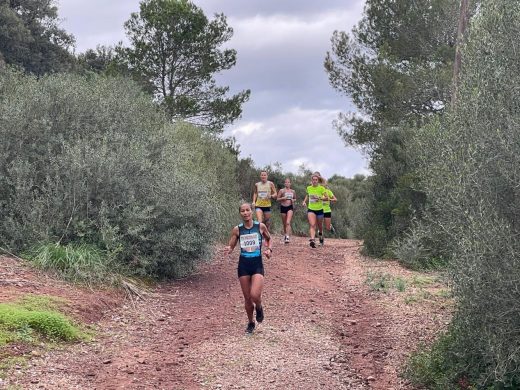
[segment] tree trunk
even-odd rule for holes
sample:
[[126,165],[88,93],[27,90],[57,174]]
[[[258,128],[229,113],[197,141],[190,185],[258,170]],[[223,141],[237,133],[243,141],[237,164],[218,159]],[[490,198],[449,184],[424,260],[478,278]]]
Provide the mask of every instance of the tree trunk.
[[458,26],[457,36],[456,41],[456,46],[454,67],[452,87],[452,97],[451,102],[453,106],[456,102],[457,96],[457,92],[459,75],[462,61],[460,48],[461,48],[463,37],[467,27],[469,19],[469,0],[461,0],[460,11]]

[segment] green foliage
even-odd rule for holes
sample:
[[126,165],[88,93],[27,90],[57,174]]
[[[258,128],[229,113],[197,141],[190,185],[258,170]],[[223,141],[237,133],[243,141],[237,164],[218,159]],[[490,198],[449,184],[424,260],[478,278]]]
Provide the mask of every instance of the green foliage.
[[236,62],[236,51],[232,49],[218,49],[231,38],[233,31],[227,24],[224,14],[215,15],[215,19],[209,21],[201,9],[189,0],[143,0],[140,4],[140,12],[132,14],[130,18],[125,24],[125,29],[131,44],[128,48],[118,47],[118,60],[140,79],[150,81],[150,89],[174,120],[182,119],[218,132],[222,131],[224,125],[231,123],[241,115],[242,110],[241,106],[248,100],[250,91],[246,90],[230,97],[226,96],[230,88],[217,86],[213,76],[234,66]]
[[[34,342],[38,336],[51,340],[74,341],[82,338],[82,332],[68,319],[63,315],[53,309],[44,306],[54,306],[52,299],[29,297],[27,299],[17,303],[0,303],[0,345],[6,343],[15,341]],[[37,308],[34,304],[36,302],[42,303],[43,308]]]
[[404,292],[406,289],[406,280],[400,277],[395,277],[388,273],[384,273],[377,271],[368,271],[366,274],[365,284],[367,284],[372,291],[387,292],[393,288],[399,292]]
[[74,57],[68,52],[74,44],[74,37],[59,28],[59,20],[56,6],[53,1],[43,0],[20,0],[16,1],[0,1],[0,65],[4,62],[9,65],[18,66],[28,72],[40,75],[47,73],[68,70],[74,66]]
[[366,278],[365,283],[369,286],[371,290],[375,291],[386,292],[388,291],[392,284],[392,275],[387,273],[375,272],[368,272]]
[[60,276],[70,281],[91,284],[103,283],[107,284],[114,280],[115,274],[122,273],[121,267],[115,260],[115,254],[108,253],[91,244],[82,243],[78,244],[71,243],[66,246],[52,243],[53,244],[43,244],[30,249],[24,256],[39,268],[49,271],[57,272]]
[[351,34],[336,31],[332,38],[332,50],[326,56],[325,67],[332,86],[349,97],[356,107],[356,113],[341,114],[335,125],[347,144],[363,148],[371,158],[370,167],[374,174],[371,180],[371,194],[363,204],[365,223],[359,225],[359,235],[364,238],[366,254],[377,257],[392,256],[390,245],[395,238],[399,238],[409,229],[414,218],[420,219],[425,200],[425,196],[416,184],[415,166],[410,162],[415,150],[406,147],[406,141],[418,127],[445,111],[451,92],[452,70],[459,0],[414,1],[410,0],[367,0],[363,17]]
[[[439,338],[432,347],[420,346],[418,351],[412,355],[405,370],[406,377],[416,386],[422,386],[428,389],[435,390],[456,390],[464,388],[469,388],[470,383],[468,382],[463,368],[455,353],[455,343],[453,331],[442,335]],[[458,386],[457,379],[462,383],[467,384],[466,387]]]
[[458,12],[458,0],[417,1],[407,0],[367,0],[364,15],[352,35],[336,31],[332,38],[332,53],[327,53],[325,67],[333,87],[343,93],[347,94],[364,117],[357,115],[341,115],[337,123],[338,128],[348,144],[364,146],[377,146],[380,138],[391,127],[406,123],[410,125],[443,110],[449,100]]
[[[462,52],[463,64],[457,102],[447,117],[424,127],[412,143],[416,148],[422,184],[429,200],[429,209],[426,218],[428,228],[443,246],[443,252],[448,253],[458,311],[453,321],[455,347],[441,353],[447,367],[454,362],[463,362],[468,380],[478,388],[517,388],[519,383],[520,341],[520,293],[518,287],[520,276],[520,244],[518,240],[520,221],[519,191],[520,165],[519,108],[520,68],[517,53],[520,48],[517,33],[520,29],[520,7],[517,1],[499,1],[491,0],[481,3],[478,14],[471,20],[471,28]],[[447,371],[444,375],[446,381],[456,381],[460,372]]]
[[[231,215],[236,215],[237,193],[235,178],[236,159],[225,143],[187,124],[172,125],[143,92],[135,84],[122,78],[84,77],[73,75],[55,75],[37,79],[9,72],[0,77],[0,165],[0,243],[13,251],[27,250],[36,243],[87,244],[97,247],[120,265],[133,273],[164,277],[180,276],[192,271],[195,263],[208,255],[212,244],[231,225]],[[89,262],[101,265],[104,260],[90,258]]]

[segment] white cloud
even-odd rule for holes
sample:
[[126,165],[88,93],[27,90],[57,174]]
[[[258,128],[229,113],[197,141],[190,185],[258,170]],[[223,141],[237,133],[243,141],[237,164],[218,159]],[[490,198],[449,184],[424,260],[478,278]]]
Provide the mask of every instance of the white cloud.
[[285,111],[261,121],[241,123],[228,130],[227,134],[235,136],[240,147],[242,157],[251,156],[258,166],[263,166],[277,162],[281,163],[285,171],[297,172],[302,164],[312,170],[317,170],[327,177],[337,174],[350,177],[357,173],[368,173],[365,161],[360,158],[359,152],[345,146],[343,142],[331,125],[332,120],[338,115],[338,110],[314,109],[303,109],[299,107],[292,107]]
[[356,13],[346,10],[336,10],[310,16],[274,15],[257,15],[252,17],[239,19],[230,19],[229,23],[233,28],[235,33],[230,43],[230,47],[235,47],[239,50],[260,50],[280,48],[288,55],[301,48],[323,47],[323,39],[328,43],[334,29],[344,29],[355,22]]

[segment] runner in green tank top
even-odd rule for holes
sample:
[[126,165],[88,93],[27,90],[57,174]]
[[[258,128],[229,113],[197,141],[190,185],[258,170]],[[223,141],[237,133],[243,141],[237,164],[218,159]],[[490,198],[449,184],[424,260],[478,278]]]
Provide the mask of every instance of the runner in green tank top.
[[[311,178],[311,185],[307,187],[306,195],[302,205],[307,207],[307,200],[308,202],[308,207],[307,214],[309,226],[310,246],[315,249],[316,246],[315,239],[317,224],[322,230],[323,218],[323,201],[328,199],[325,188],[319,184],[320,175],[313,174]],[[323,243],[322,238],[319,243]]]
[[326,180],[325,180],[323,184],[323,185],[326,189],[326,192],[328,196],[328,200],[327,201],[323,201],[324,219],[324,228],[334,234],[335,230],[331,222],[332,213],[331,206],[331,202],[335,202],[338,200],[330,189]]

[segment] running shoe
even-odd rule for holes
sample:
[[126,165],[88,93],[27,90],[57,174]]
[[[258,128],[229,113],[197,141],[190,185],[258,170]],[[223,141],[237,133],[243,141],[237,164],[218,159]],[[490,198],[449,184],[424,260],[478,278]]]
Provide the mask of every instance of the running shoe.
[[249,334],[253,333],[253,332],[255,328],[255,324],[254,322],[250,322],[249,324],[248,322],[248,325],[246,329],[246,333],[250,333]]
[[316,248],[316,244],[314,239],[310,239],[310,245],[312,248]]
[[324,244],[324,239],[321,231],[319,234],[319,242],[322,247]]
[[333,225],[331,223],[330,230],[333,234],[336,234],[336,231]]
[[289,236],[285,236],[284,239],[284,243],[287,244],[289,243]]
[[260,307],[256,307],[256,320],[259,324],[260,323],[262,322],[264,318],[264,313],[263,308],[261,305]]

